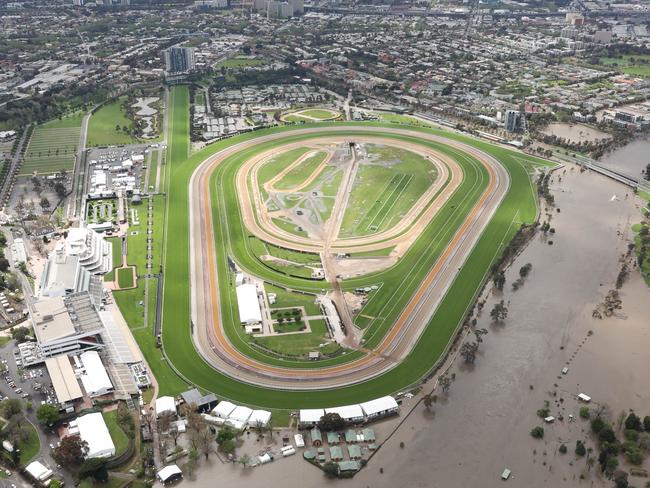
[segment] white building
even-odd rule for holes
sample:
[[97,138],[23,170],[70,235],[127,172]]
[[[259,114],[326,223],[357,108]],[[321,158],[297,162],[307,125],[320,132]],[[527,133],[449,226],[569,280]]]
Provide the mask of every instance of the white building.
[[366,417],[366,420],[372,420],[398,413],[399,411],[399,406],[394,398],[390,396],[387,396],[362,403],[360,405]]
[[53,475],[53,471],[48,468],[38,461],[34,461],[25,467],[25,471],[31,475],[35,479],[42,482],[48,479]]
[[89,397],[95,397],[105,395],[113,391],[113,385],[101,360],[97,351],[86,351],[80,355],[80,359],[83,365],[85,372],[80,377],[85,390]]
[[174,398],[170,396],[164,396],[156,399],[155,406],[155,410],[157,418],[158,417],[165,412],[170,412],[168,413],[176,414],[176,406]]
[[349,423],[353,423],[360,422],[364,421],[365,417],[360,405],[346,405],[348,406],[343,406],[325,409],[325,413],[335,413],[339,415],[342,419]]
[[222,401],[212,410],[211,415],[220,418],[227,419],[237,406],[232,403],[227,401]]
[[77,424],[80,438],[88,444],[88,451],[85,458],[103,458],[115,455],[115,447],[102,414],[98,412],[94,412],[77,418]]
[[315,426],[319,422],[321,418],[325,413],[325,409],[301,409],[299,412],[299,424],[302,426]]
[[272,414],[268,411],[262,410],[253,410],[248,420],[248,425],[254,428],[257,427],[266,427],[270,424]]
[[68,237],[58,244],[50,254],[44,268],[40,283],[40,296],[49,297],[63,296],[75,292],[88,291],[90,283],[90,277],[94,275],[102,275],[112,270],[112,244],[104,239],[102,235],[88,228],[73,228],[68,231]]
[[262,321],[262,316],[256,284],[243,284],[236,287],[236,291],[240,321],[242,325],[246,326],[246,332],[249,333],[259,331],[261,332],[261,328],[257,327]]
[[226,423],[232,427],[237,430],[241,430],[246,427],[248,421],[250,417],[254,410],[244,406],[237,406],[229,415]]

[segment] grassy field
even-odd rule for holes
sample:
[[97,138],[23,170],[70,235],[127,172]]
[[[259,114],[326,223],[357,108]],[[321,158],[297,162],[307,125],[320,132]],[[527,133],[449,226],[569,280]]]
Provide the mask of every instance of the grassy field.
[[40,451],[40,442],[38,434],[35,427],[30,423],[24,421],[23,428],[28,432],[27,441],[19,443],[20,455],[20,462],[23,466],[29,463],[30,460],[37,456]]
[[125,452],[128,448],[129,440],[127,436],[117,422],[117,410],[111,410],[102,414],[112,439],[115,446],[115,455],[118,456]]
[[57,173],[63,170],[70,172],[74,168],[75,155],[79,144],[80,134],[81,118],[75,116],[59,120],[55,120],[39,126],[34,130],[25,153],[24,161],[19,170],[19,176],[30,175],[35,172],[39,175]]
[[223,67],[227,69],[232,68],[238,68],[260,66],[264,65],[265,63],[264,59],[244,57],[243,56],[229,59],[217,63],[214,67],[218,69]]
[[134,286],[134,282],[133,269],[132,267],[127,267],[125,268],[119,268],[116,270],[117,274],[117,281],[120,288],[130,288]]
[[[162,386],[161,394],[179,393],[190,381],[201,388],[242,403],[281,409],[351,403],[394,392],[414,382],[427,373],[444,349],[478,290],[487,270],[521,223],[533,221],[536,214],[535,194],[525,169],[517,160],[523,156],[509,150],[455,134],[433,131],[469,143],[492,154],[500,160],[511,174],[512,184],[503,202],[472,253],[410,356],[399,366],[379,377],[354,386],[320,392],[276,391],[242,384],[215,371],[201,359],[195,350],[190,337],[189,316],[190,309],[188,234],[188,181],[195,167],[210,154],[231,144],[272,132],[265,130],[216,143],[188,158],[188,95],[186,87],[176,87],[171,90],[173,107],[168,163],[170,173],[167,179],[168,208],[166,229],[173,229],[173,239],[165,254],[165,282],[163,340],[165,353],[177,371],[165,360],[151,335],[135,334],[154,374]],[[248,248],[246,235],[237,235],[235,225],[225,243],[237,252],[236,259],[254,274],[283,282],[295,289],[320,289],[321,285],[294,278],[286,278],[260,265]],[[447,205],[441,222],[435,224],[437,229],[453,228],[454,221],[462,222],[473,191],[457,191],[460,201]],[[238,162],[220,165],[213,177],[214,182],[231,183]],[[459,154],[459,158],[467,158],[462,164],[475,175],[466,179],[471,188],[482,185],[482,170],[465,155]],[[239,219],[237,211],[226,220],[223,212],[215,212],[215,232],[218,237],[226,230],[224,226]],[[234,199],[228,187],[218,193],[214,184],[212,200],[222,207],[225,198]],[[266,149],[266,144],[259,144],[253,151],[242,151],[233,160],[245,160],[251,153]],[[219,271],[226,272],[226,253],[221,248],[217,255]],[[224,316],[233,308],[232,296],[221,297]],[[375,337],[380,337],[387,324],[371,324]],[[435,247],[444,245],[445,237],[440,235],[430,253],[435,256]],[[300,138],[284,128],[274,130],[287,132],[287,140]],[[350,124],[350,134],[357,127],[382,124]],[[423,257],[426,241],[415,255]],[[356,286],[352,280],[345,285]],[[386,283],[392,276],[387,273]]]
[[371,161],[365,161],[360,164],[353,186],[349,202],[343,217],[340,237],[350,237],[368,235],[389,229],[399,222],[408,211],[436,180],[437,170],[428,159],[418,154],[395,147],[374,145],[370,144],[365,146]]
[[599,59],[599,63],[604,66],[613,68],[625,74],[646,78],[650,78],[650,55],[624,55],[619,58],[613,58],[605,57]]
[[[131,120],[127,117],[121,105],[125,98],[123,97],[106,104],[101,107],[91,116],[88,127],[87,140],[87,146],[102,146],[128,144],[138,141],[130,135],[132,124]],[[121,127],[126,127],[129,133],[125,133]]]

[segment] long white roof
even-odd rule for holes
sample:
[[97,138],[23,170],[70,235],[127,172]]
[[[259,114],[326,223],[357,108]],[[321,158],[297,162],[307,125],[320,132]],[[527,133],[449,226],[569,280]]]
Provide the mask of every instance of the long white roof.
[[364,414],[362,410],[360,405],[350,405],[331,408],[324,409],[326,413],[337,413],[342,419],[347,420],[359,418],[363,418]]
[[382,412],[387,411],[398,408],[398,404],[394,398],[390,396],[383,397],[368,401],[360,404],[361,408],[362,408],[366,415],[373,415]]
[[245,323],[257,323],[261,322],[262,318],[257,291],[256,285],[252,284],[244,284],[236,287],[236,290],[240,322]]
[[81,375],[81,380],[86,391],[91,396],[95,393],[101,392],[105,390],[110,390],[113,386],[101,360],[97,351],[87,351],[79,355],[85,369],[85,374]]
[[88,449],[87,458],[104,457],[109,457],[115,455],[115,447],[103,417],[101,413],[95,412],[77,418],[77,424],[79,431],[79,435],[88,445]]
[[301,409],[299,412],[299,418],[300,422],[305,423],[311,423],[318,422],[325,413],[324,409]]

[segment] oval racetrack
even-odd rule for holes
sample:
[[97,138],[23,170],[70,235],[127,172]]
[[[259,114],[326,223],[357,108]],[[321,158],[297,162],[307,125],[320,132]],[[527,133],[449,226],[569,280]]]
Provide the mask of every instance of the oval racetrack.
[[[251,148],[260,143],[280,140],[287,137],[287,133],[278,133],[262,136],[234,145],[214,154],[199,165],[190,181],[189,218],[190,222],[191,309],[193,325],[193,340],[196,348],[205,360],[223,374],[244,382],[269,388],[294,390],[328,389],[355,384],[382,374],[397,366],[413,349],[473,248],[506,194],[510,183],[508,172],[495,158],[467,144],[431,134],[408,130],[376,127],[355,127],[354,131],[366,134],[374,139],[381,140],[383,133],[387,142],[391,142],[390,135],[401,135],[447,145],[474,157],[486,168],[489,178],[486,188],[458,230],[425,277],[396,321],[378,346],[360,358],[341,364],[319,368],[294,368],[269,365],[246,356],[234,347],[228,338],[221,319],[219,287],[231,284],[218,282],[216,253],[212,214],[213,210],[210,188],[212,174],[223,161],[240,151]],[[291,135],[303,136],[312,134],[316,137],[326,135],[345,137],[351,128],[339,125],[338,127],[308,128],[291,131]],[[449,185],[459,184],[454,179],[463,177],[455,171]],[[249,197],[240,197],[240,204],[245,206],[251,203]]]

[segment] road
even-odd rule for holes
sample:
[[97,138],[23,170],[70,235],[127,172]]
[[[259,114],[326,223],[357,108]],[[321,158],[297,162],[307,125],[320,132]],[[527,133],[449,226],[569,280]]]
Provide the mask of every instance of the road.
[[[283,138],[286,134],[272,134],[234,145],[210,157],[198,167],[190,181],[190,243],[193,333],[195,346],[202,356],[219,371],[240,381],[271,388],[284,389],[322,389],[354,384],[382,374],[393,368],[409,355],[474,246],[507,192],[510,181],[507,171],[496,159],[471,146],[434,135],[409,130],[367,127],[354,129],[368,132],[369,137],[378,132],[407,135],[447,144],[474,156],[484,165],[489,175],[487,188],[421,284],[391,329],[376,348],[363,357],[345,364],[317,369],[299,369],[270,366],[243,355],[229,342],[222,324],[216,266],[216,251],[212,223],[209,179],[216,166],[231,154],[263,142]],[[303,134],[328,132],[343,134],[350,129],[344,126],[325,128],[302,129],[295,132]],[[384,142],[393,143],[393,138]]]

